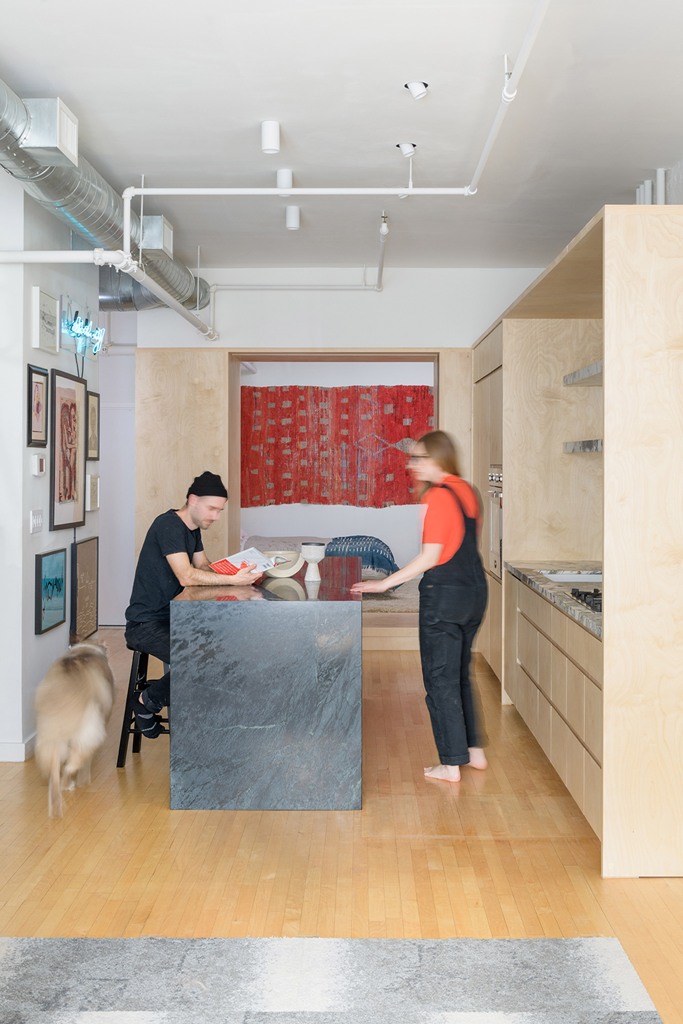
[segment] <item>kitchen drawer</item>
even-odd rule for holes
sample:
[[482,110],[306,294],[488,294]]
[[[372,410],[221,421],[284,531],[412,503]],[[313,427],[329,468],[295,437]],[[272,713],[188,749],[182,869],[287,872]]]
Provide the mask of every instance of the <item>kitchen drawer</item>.
[[585,710],[584,727],[584,739],[586,747],[598,763],[602,764],[603,738],[603,693],[588,677],[584,677]]
[[538,631],[523,615],[519,615],[517,628],[518,660],[532,680],[538,681]]
[[520,587],[518,598],[518,606],[525,616],[535,623],[545,634],[550,635],[550,631],[551,611],[552,607],[550,603],[526,585]]
[[567,661],[567,722],[581,740],[584,736],[584,717],[585,699],[584,688],[585,678],[583,674],[572,662]]
[[598,685],[602,686],[603,674],[603,650],[601,641],[571,619],[567,618],[567,633],[566,652]]
[[591,756],[588,751],[584,751],[584,789],[582,810],[591,827],[599,838],[602,839],[602,795],[603,791],[602,774],[602,769]]

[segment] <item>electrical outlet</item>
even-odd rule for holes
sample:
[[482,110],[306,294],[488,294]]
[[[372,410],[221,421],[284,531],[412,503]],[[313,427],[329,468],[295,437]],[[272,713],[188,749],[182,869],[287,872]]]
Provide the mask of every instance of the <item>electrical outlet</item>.
[[42,509],[30,510],[30,533],[34,534],[42,531],[43,525],[43,513]]

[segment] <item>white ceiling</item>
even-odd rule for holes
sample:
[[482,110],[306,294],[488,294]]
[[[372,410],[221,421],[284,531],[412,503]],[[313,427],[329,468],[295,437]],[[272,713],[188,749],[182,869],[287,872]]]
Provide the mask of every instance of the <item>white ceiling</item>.
[[[278,167],[291,167],[298,186],[396,187],[408,183],[408,165],[394,146],[402,140],[416,143],[415,186],[467,186],[500,103],[505,53],[514,65],[537,0],[200,0],[181,6],[155,0],[120,0],[116,5],[78,0],[24,0],[4,9],[0,34],[0,78],[21,97],[60,96],[78,117],[80,151],[118,191],[145,178],[147,186],[274,186]],[[175,254],[195,267],[199,245],[203,267],[371,266],[377,262],[380,213],[387,210],[390,227],[385,266],[442,267],[544,266],[604,203],[633,203],[637,183],[683,158],[683,2],[670,0],[552,0],[525,71],[474,198],[300,197],[301,230],[284,229],[284,198],[147,198],[144,212],[164,212],[175,228]],[[261,153],[259,124],[265,118],[281,122],[282,145],[277,157]],[[403,85],[413,78],[429,82],[428,97],[415,102]]]

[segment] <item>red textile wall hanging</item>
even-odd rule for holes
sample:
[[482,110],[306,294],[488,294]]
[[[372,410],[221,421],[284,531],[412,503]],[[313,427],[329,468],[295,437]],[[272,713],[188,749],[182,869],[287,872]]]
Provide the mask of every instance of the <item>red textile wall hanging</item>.
[[425,386],[320,387],[300,386],[274,387],[245,387],[241,388],[242,472],[242,508],[294,503],[335,504],[374,507],[410,504],[415,500],[407,470],[407,454],[415,440],[434,426],[433,388]]

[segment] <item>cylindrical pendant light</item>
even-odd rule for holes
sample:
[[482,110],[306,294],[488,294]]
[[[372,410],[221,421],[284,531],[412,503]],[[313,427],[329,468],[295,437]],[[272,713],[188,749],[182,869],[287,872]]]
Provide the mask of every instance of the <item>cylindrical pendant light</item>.
[[280,129],[279,122],[270,120],[261,121],[261,147],[263,152],[267,154],[278,154],[280,147]]
[[285,196],[289,195],[293,182],[293,177],[291,169],[282,168],[277,170],[277,187],[280,191],[280,195]]
[[416,144],[410,143],[400,143],[396,144],[396,148],[400,148],[401,154],[405,157],[409,157],[413,156],[416,149]]
[[286,208],[286,228],[289,230],[298,230],[300,226],[300,209],[298,206],[288,205]]

